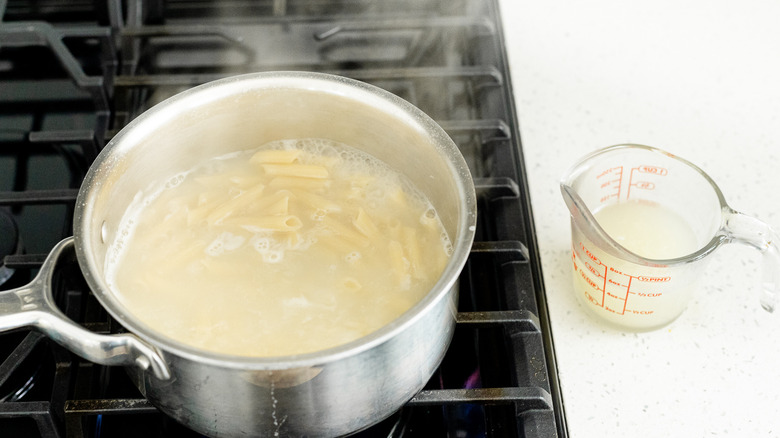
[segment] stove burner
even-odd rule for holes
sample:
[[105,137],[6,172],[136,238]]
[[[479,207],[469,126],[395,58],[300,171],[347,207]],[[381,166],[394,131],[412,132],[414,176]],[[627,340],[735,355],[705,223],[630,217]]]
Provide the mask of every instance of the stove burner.
[[[45,354],[41,344],[42,335],[26,331],[20,331],[0,335],[0,402],[13,402],[25,400],[33,394],[44,366]],[[16,220],[8,209],[0,209],[0,291],[13,289],[29,282],[30,276],[28,270],[18,270],[6,265],[5,260],[7,256],[21,255],[23,248]]]
[[[37,377],[42,367],[42,355],[40,349],[35,347],[41,336],[27,332],[17,332],[0,336],[0,358],[7,358],[8,365],[4,362],[0,366],[0,370],[8,369],[8,373],[4,373],[0,377],[0,402],[13,402],[23,400],[36,385]],[[16,360],[19,364],[15,369],[11,368]]]
[[[315,71],[338,74],[376,85],[414,104],[442,126],[461,150],[477,186],[478,216],[475,243],[460,279],[454,340],[435,375],[399,412],[353,437],[567,437],[567,432],[531,209],[496,0],[267,0],[255,2],[199,0],[63,1],[0,0],[0,292],[27,284],[54,243],[73,233],[73,211],[81,179],[99,152],[117,131],[157,102],[190,87],[230,75],[271,70]],[[84,361],[38,333],[20,330],[0,335],[0,436],[82,437],[201,436],[159,412],[140,392],[125,371]],[[58,269],[53,289],[58,307],[70,318],[93,332],[107,334],[123,330],[90,293],[74,259]]]

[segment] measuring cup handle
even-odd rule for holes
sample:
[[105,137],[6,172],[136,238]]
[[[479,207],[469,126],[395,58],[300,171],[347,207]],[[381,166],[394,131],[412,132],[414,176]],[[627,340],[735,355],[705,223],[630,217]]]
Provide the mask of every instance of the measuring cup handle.
[[746,244],[758,249],[762,253],[761,304],[764,309],[770,312],[774,311],[780,298],[780,240],[780,236],[767,224],[757,219],[739,212],[730,209],[724,213],[725,220],[723,229],[729,242],[738,242]]
[[55,304],[52,289],[52,280],[55,266],[65,250],[71,249],[73,245],[73,238],[69,237],[58,243],[53,249],[42,265],[37,276],[28,284],[19,288],[0,292],[0,332],[25,327],[30,327],[39,330],[56,342],[82,357],[97,364],[134,366],[145,370],[149,369],[159,380],[167,380],[171,378],[170,370],[158,350],[132,334],[102,335],[89,331],[70,320]]

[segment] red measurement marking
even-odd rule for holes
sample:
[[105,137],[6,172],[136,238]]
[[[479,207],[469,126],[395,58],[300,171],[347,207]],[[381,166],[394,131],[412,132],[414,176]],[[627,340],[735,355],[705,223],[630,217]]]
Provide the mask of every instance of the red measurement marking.
[[605,189],[614,188],[614,192],[606,194],[600,198],[600,203],[603,203],[612,198],[620,198],[623,174],[623,166],[618,166],[606,169],[596,176],[597,181],[603,178],[608,178],[607,180],[601,181],[600,188]]
[[597,290],[601,290],[597,284],[581,269],[577,272],[579,272],[581,276],[585,281],[588,284],[592,287]]
[[611,267],[608,269],[612,272],[623,275],[628,275],[630,274],[626,274],[621,271],[616,269],[612,267]]
[[[647,283],[659,283],[670,281],[672,277],[664,276],[638,276],[629,274],[612,267],[606,267],[605,274],[605,280],[603,288],[604,292],[604,300],[599,304],[595,299],[591,300],[594,304],[599,305],[605,309],[616,314],[621,315],[631,314],[638,315],[649,315],[654,311],[637,310],[627,309],[628,302],[632,296],[647,298],[657,298],[663,295],[659,292],[638,292],[633,290],[637,285],[636,281]],[[595,287],[595,281],[591,280],[591,285],[595,290],[603,289]],[[622,303],[615,303],[614,300],[622,301]]]
[[584,292],[589,301],[595,305],[600,306],[600,305],[597,300],[586,291],[587,292]]
[[636,278],[640,281],[647,282],[667,282],[671,280],[670,276],[661,277],[639,276]]
[[630,276],[629,279],[628,284],[626,288],[626,298],[625,298],[622,312],[623,316],[625,314],[627,302],[628,300],[628,294],[630,290],[631,284],[633,277]]
[[613,185],[614,185],[615,182],[619,182],[619,180],[608,180],[600,185],[601,190],[602,189],[607,188]]
[[637,167],[631,168],[626,196],[627,201],[630,197],[632,187],[636,187],[637,189],[648,190],[654,190],[656,186],[654,182],[648,181],[634,181],[634,172],[659,176],[666,176],[668,173],[667,169],[660,167],[648,165],[641,165]]
[[610,278],[609,283],[619,287],[626,287],[626,285],[617,281],[611,279]]
[[591,265],[586,261],[583,261],[584,264],[589,271],[597,277],[599,277],[599,278],[603,277],[599,271],[597,271],[597,269]]
[[[591,299],[592,302],[603,307],[606,300],[606,288],[608,267],[597,257],[585,247],[583,243],[579,241],[579,245],[582,250],[592,262],[593,262],[600,267],[598,268],[590,264],[587,259],[582,259],[582,262],[590,273],[599,278],[603,278],[603,283],[601,287],[598,286],[593,279],[588,276],[583,269],[579,269],[578,271],[584,280],[593,288],[602,292],[602,296],[601,303],[596,303],[595,299]],[[576,257],[576,252],[573,248],[573,261]],[[601,268],[603,268],[603,276],[601,273]],[[574,262],[574,263],[576,267],[576,262]]]
[[612,198],[616,198],[620,195],[617,193],[616,194],[612,194],[605,196],[601,197],[598,201],[602,204],[606,202]]
[[655,166],[644,165],[637,167],[638,172],[655,174],[657,175],[664,176],[669,172],[664,168],[659,167]]
[[591,252],[585,247],[584,246],[582,242],[579,243],[581,249],[582,249],[589,258],[595,262],[600,265],[604,264]]
[[632,184],[639,189],[648,190],[652,190],[655,188],[655,184],[653,182],[645,181],[642,181]]
[[604,170],[599,174],[595,177],[598,179],[618,172],[622,173],[623,166],[616,166],[616,167],[608,168]]

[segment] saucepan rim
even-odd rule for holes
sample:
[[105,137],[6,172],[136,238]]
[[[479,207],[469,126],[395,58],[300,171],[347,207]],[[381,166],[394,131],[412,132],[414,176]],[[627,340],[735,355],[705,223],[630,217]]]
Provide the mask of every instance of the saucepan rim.
[[[192,88],[175,95],[147,110],[116,134],[100,153],[88,171],[78,194],[74,215],[75,248],[80,267],[89,286],[100,303],[123,327],[164,352],[215,366],[252,370],[268,370],[307,367],[330,362],[358,354],[386,341],[412,325],[449,294],[450,290],[457,287],[456,283],[470,252],[476,228],[476,196],[472,177],[465,161],[457,146],[441,127],[422,111],[410,103],[385,90],[354,79],[324,73],[283,71],[245,74],[221,79]],[[345,96],[398,117],[407,125],[420,131],[432,141],[449,167],[461,201],[451,257],[439,280],[419,302],[395,320],[374,332],[349,343],[316,352],[294,355],[271,357],[250,357],[224,354],[198,349],[170,338],[152,329],[128,312],[111,291],[97,263],[102,263],[91,250],[99,233],[94,233],[94,192],[110,175],[113,168],[132,147],[183,109],[201,105],[255,87],[293,88]]]

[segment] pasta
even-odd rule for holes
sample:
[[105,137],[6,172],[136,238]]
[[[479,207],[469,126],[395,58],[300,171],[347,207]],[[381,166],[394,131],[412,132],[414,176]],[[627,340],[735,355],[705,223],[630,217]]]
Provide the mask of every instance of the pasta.
[[258,210],[266,214],[271,214],[284,215],[288,213],[289,207],[289,196],[282,196],[277,200],[263,208],[258,208]]
[[354,220],[353,218],[352,224],[363,234],[368,237],[375,237],[378,233],[378,229],[374,223],[368,215],[363,209],[359,207],[357,215]]
[[314,210],[322,210],[327,213],[338,212],[342,211],[341,204],[309,191],[301,190],[293,190],[292,192],[296,199],[298,199],[305,203]]
[[334,234],[355,245],[362,247],[368,246],[371,242],[371,240],[362,235],[355,229],[347,226],[341,222],[334,220],[331,216],[326,216],[322,218],[322,223],[326,231]]
[[406,255],[410,265],[410,270],[414,278],[420,279],[425,278],[425,273],[421,253],[418,242],[416,229],[405,225],[401,230],[402,245],[405,250]]
[[201,192],[198,196],[196,206],[188,210],[187,215],[187,225],[191,226],[206,219],[206,218],[216,206],[216,204],[221,196],[221,191],[217,190],[209,190],[211,191]]
[[290,215],[277,215],[273,216],[247,216],[235,217],[224,220],[223,223],[231,225],[235,225],[253,231],[294,231],[300,229],[302,225],[301,221],[298,217]]
[[164,190],[153,191],[141,203],[123,240],[117,242],[119,257],[106,271],[127,309],[147,324],[170,337],[199,349],[244,356],[275,356],[310,352],[346,343],[384,326],[420,300],[437,280],[448,260],[449,240],[433,207],[414,187],[378,160],[346,146],[318,138],[273,142],[254,150],[225,156],[171,179]]
[[265,188],[263,185],[258,185],[241,193],[235,197],[213,208],[206,218],[209,224],[213,224],[243,209],[259,199]]
[[316,242],[324,245],[333,252],[345,256],[354,252],[359,252],[360,247],[352,242],[332,234],[321,234],[316,237]]
[[249,206],[248,210],[254,213],[266,215],[281,214],[288,214],[289,208],[289,201],[292,194],[289,190],[279,190],[271,195],[259,199]]
[[351,291],[356,291],[361,290],[362,286],[359,281],[352,277],[346,277],[344,280],[343,284],[345,288]]
[[403,246],[398,242],[394,240],[389,242],[388,246],[390,265],[402,289],[408,289],[410,286],[410,281],[408,272],[409,268],[409,261],[404,257]]
[[330,185],[330,181],[323,179],[317,179],[305,178],[290,176],[277,176],[269,181],[268,186],[272,188],[301,189],[305,189],[311,191],[319,191],[328,188]]

